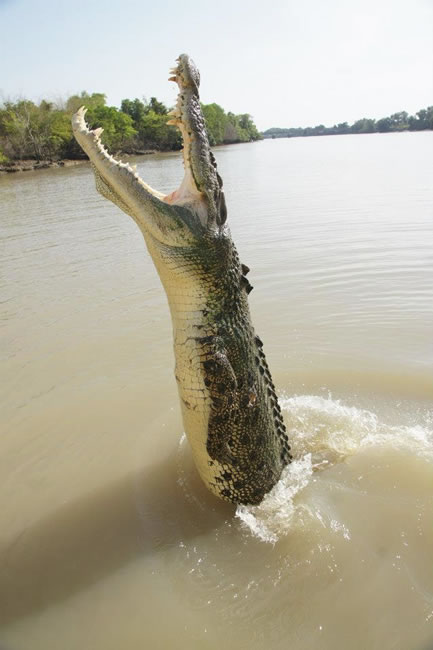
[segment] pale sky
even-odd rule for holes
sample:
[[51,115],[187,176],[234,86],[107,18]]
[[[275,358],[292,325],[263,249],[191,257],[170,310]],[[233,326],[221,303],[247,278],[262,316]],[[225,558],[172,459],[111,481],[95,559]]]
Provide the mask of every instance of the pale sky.
[[109,105],[120,106],[120,100],[155,96],[170,106],[175,102],[176,86],[167,81],[169,69],[182,51],[190,54],[201,71],[201,98],[204,103],[217,102],[227,111],[252,114],[258,128],[325,125],[367,117],[379,118],[404,109],[412,113],[433,103],[433,0],[246,0],[166,0],[162,2],[155,0],[0,0],[0,98],[59,99],[81,91],[106,93]]

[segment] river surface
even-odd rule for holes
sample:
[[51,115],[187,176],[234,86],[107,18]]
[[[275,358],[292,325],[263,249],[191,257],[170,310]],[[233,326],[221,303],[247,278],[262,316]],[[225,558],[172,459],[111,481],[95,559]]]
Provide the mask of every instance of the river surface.
[[[166,300],[141,235],[133,221],[97,194],[89,165],[0,177],[1,281],[0,591],[0,646],[2,650],[220,650],[313,650],[427,650],[433,647],[433,132],[273,140],[215,149],[226,192],[230,227],[242,261],[251,267],[251,310],[279,393],[295,459],[261,507],[239,508],[216,500],[198,480],[183,432],[174,377],[170,319]],[[177,186],[184,172],[178,153],[139,158],[138,171],[149,184],[167,193]]]

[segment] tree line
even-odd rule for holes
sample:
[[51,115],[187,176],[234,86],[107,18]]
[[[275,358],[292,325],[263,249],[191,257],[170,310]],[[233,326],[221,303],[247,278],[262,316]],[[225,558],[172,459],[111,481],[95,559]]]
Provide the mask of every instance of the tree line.
[[[102,93],[83,93],[72,96],[61,105],[43,99],[39,104],[29,100],[5,101],[0,107],[0,163],[4,165],[22,160],[53,161],[64,159],[78,159],[86,157],[72,135],[71,116],[82,104],[88,109],[86,120],[91,128],[103,127],[102,141],[113,153],[142,153],[155,150],[162,151],[179,150],[182,146],[182,138],[177,128],[167,124],[169,108],[152,96],[149,101],[123,99],[120,109],[106,105],[106,95]],[[236,115],[230,112],[226,113],[222,107],[215,103],[202,106],[210,145],[252,141],[262,138],[249,114]]]
[[398,112],[388,117],[385,117],[378,120],[367,118],[363,118],[356,121],[350,125],[346,122],[340,123],[328,128],[322,124],[313,127],[281,128],[270,128],[263,133],[264,138],[299,137],[328,135],[373,133],[378,132],[382,133],[408,131],[417,131],[433,129],[433,105],[417,112],[414,116],[410,115],[405,111]]

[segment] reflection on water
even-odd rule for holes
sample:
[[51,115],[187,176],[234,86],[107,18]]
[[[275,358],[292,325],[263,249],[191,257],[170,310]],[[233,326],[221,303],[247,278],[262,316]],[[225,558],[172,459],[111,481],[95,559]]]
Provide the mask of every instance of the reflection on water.
[[[362,649],[425,650],[433,640],[433,577],[431,561],[433,530],[432,298],[431,133],[282,140],[219,148],[216,153],[228,198],[230,226],[241,256],[253,275],[252,312],[277,384],[296,459],[274,492],[257,508],[239,508],[217,501],[198,480],[182,430],[172,369],[171,328],[166,301],[140,235],[131,220],[97,196],[88,166],[0,178],[1,267],[2,397],[2,433],[0,441],[0,646],[9,650],[153,648],[217,649],[223,640],[225,648]],[[177,154],[140,158],[138,171],[151,184],[168,193],[183,175]]]

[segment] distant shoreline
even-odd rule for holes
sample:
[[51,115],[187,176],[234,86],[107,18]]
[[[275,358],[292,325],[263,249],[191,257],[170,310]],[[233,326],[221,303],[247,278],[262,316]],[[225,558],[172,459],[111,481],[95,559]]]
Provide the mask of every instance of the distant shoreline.
[[264,135],[262,140],[287,139],[295,139],[302,138],[319,137],[317,138],[326,137],[344,135],[373,135],[382,134],[389,135],[393,134],[410,133],[422,133],[427,131],[432,132],[433,128],[427,128],[420,130],[415,130],[387,131],[373,131],[357,132],[331,133],[298,134],[300,135],[288,135],[284,134],[280,135]]
[[321,136],[332,135],[364,134],[433,130],[433,106],[430,106],[425,109],[421,109],[414,115],[410,115],[405,111],[401,111],[380,119],[364,118],[359,119],[352,124],[345,122],[338,123],[328,127],[322,124],[317,125],[313,127],[273,127],[262,132],[262,136],[266,139]]
[[409,130],[399,131],[381,132],[377,132],[341,133],[326,133],[322,134],[302,135],[284,135],[266,136],[262,139],[265,141],[271,140],[290,139],[322,138],[325,138],[335,136],[345,136],[368,135],[387,135],[416,133],[420,133],[433,132],[433,129],[424,129],[422,130],[414,131]]

